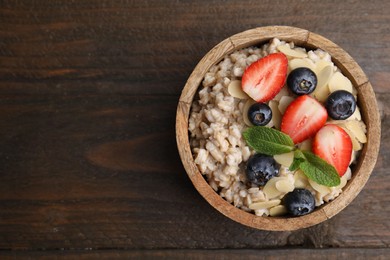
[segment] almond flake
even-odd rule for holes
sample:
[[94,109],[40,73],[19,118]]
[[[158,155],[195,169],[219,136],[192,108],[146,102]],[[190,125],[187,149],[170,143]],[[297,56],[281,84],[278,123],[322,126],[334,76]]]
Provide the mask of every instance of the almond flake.
[[344,90],[349,92],[351,93],[353,92],[352,88],[353,89],[351,81],[346,77],[339,72],[336,72],[332,77],[329,82],[329,89],[331,93],[332,93],[338,90]]
[[277,206],[270,208],[270,211],[269,209],[270,216],[281,216],[286,214],[287,212],[287,210],[285,206],[281,205],[277,205]]
[[277,199],[275,200],[273,200],[262,202],[253,203],[249,205],[249,208],[253,210],[263,209],[267,209],[278,205],[281,203],[281,200]]
[[290,46],[286,44],[287,45],[281,45],[277,46],[277,49],[281,52],[285,54],[287,56],[295,58],[303,58],[307,57],[307,54],[303,52],[295,50],[290,48]]
[[287,179],[283,180],[277,181],[275,185],[276,189],[280,191],[281,192],[286,193],[290,192],[294,190],[294,186],[292,182],[291,182]]
[[234,80],[230,82],[228,86],[228,91],[230,95],[236,98],[243,99],[247,99],[249,98],[247,94],[243,91],[241,85],[241,81],[239,80]]

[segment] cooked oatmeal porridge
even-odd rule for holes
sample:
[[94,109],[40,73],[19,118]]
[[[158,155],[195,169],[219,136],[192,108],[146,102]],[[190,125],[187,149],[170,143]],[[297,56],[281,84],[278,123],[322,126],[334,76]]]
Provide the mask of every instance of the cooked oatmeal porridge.
[[[339,185],[332,187],[321,185],[306,176],[301,169],[289,170],[293,157],[292,153],[274,155],[273,159],[280,165],[276,175],[269,179],[265,185],[259,185],[249,181],[246,173],[247,163],[256,153],[247,143],[243,136],[243,132],[254,124],[248,117],[248,111],[253,104],[258,103],[243,91],[241,85],[243,76],[248,66],[262,58],[274,53],[283,53],[288,59],[288,74],[296,68],[308,68],[315,73],[317,81],[317,88],[308,95],[325,106],[329,95],[340,90],[346,91],[352,94],[356,99],[357,93],[352,84],[333,63],[329,54],[319,49],[308,51],[304,48],[297,47],[291,42],[287,43],[277,39],[273,39],[260,47],[250,47],[238,50],[225,57],[222,61],[215,65],[206,73],[198,93],[198,98],[193,102],[189,119],[190,143],[196,165],[213,189],[228,202],[241,209],[255,214],[259,216],[279,216],[287,213],[286,207],[283,203],[284,196],[296,189],[307,189],[313,196],[317,207],[336,198],[351,177],[351,164],[355,163],[357,157],[363,145],[366,141],[366,127],[361,118],[358,106],[348,118],[335,120],[329,116],[326,120],[326,124],[339,126],[348,134],[352,143],[352,150],[348,168],[341,176]],[[297,97],[285,84],[273,98],[265,102],[272,111],[272,118],[265,126],[281,131],[282,120],[289,106]],[[313,143],[313,136],[295,145],[303,151],[312,151]]]

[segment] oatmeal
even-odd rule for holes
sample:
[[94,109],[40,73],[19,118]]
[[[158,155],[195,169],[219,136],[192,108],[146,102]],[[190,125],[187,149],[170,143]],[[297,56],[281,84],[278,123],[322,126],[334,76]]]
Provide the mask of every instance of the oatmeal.
[[[350,165],[355,162],[357,156],[363,145],[367,141],[365,125],[361,118],[359,107],[345,119],[326,117],[323,123],[316,131],[328,137],[327,129],[333,127],[343,129],[351,142],[352,151],[348,160],[348,165],[333,165],[337,169],[342,168],[342,172],[339,185],[331,187],[319,184],[311,179],[300,169],[290,170],[295,156],[293,151],[275,155],[271,158],[280,166],[275,172],[265,183],[260,185],[248,179],[248,162],[255,156],[256,151],[249,146],[243,135],[244,131],[253,125],[253,120],[265,120],[257,115],[250,118],[251,110],[254,104],[259,104],[258,100],[269,98],[249,88],[243,84],[253,79],[248,78],[248,67],[262,58],[279,53],[288,59],[286,70],[288,74],[298,68],[308,68],[314,75],[316,86],[313,92],[298,98],[283,82],[276,94],[271,92],[272,98],[264,102],[272,113],[272,118],[268,118],[264,126],[289,133],[298,148],[303,151],[308,151],[320,154],[328,142],[320,139],[321,135],[301,140],[301,133],[295,135],[286,126],[286,117],[291,111],[290,104],[301,98],[303,102],[318,102],[319,106],[332,106],[328,100],[329,95],[340,91],[347,92],[356,99],[357,91],[350,82],[333,63],[329,54],[321,50],[310,51],[276,39],[259,47],[251,47],[238,50],[227,56],[219,63],[215,65],[206,73],[198,93],[199,98],[193,102],[189,119],[190,143],[196,165],[207,180],[210,186],[222,197],[233,205],[246,211],[252,212],[259,216],[277,216],[286,214],[287,210],[282,201],[287,194],[291,197],[301,189],[309,190],[314,199],[313,205],[317,207],[336,198],[351,177]],[[344,140],[345,136],[340,133],[337,140]],[[337,106],[336,113],[341,106]],[[309,129],[315,129],[315,125]]]

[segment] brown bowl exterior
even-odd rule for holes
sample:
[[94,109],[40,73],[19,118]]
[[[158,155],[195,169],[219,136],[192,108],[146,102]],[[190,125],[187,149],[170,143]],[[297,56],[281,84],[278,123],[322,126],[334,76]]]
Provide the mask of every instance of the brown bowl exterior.
[[[199,193],[215,208],[229,218],[247,226],[258,229],[276,231],[288,231],[304,228],[318,224],[334,216],[347,206],[360,192],[370,176],[375,165],[379,150],[380,142],[380,119],[375,96],[371,85],[367,77],[357,63],[353,60],[351,56],[333,42],[317,34],[299,28],[284,26],[271,26],[251,29],[227,38],[208,52],[198,64],[190,76],[183,90],[177,107],[176,126],[176,134],[177,144],[181,159],[187,173]],[[260,217],[235,207],[217,194],[209,185],[198,169],[194,162],[189,142],[188,127],[188,120],[192,101],[206,73],[213,65],[218,63],[228,54],[239,49],[264,43],[275,37],[281,40],[294,42],[296,45],[310,49],[315,49],[319,48],[329,53],[333,61],[350,80],[358,92],[358,104],[361,110],[363,119],[367,126],[367,141],[360,155],[358,162],[352,173],[352,178],[342,192],[335,200],[320,207],[308,215],[297,217]]]

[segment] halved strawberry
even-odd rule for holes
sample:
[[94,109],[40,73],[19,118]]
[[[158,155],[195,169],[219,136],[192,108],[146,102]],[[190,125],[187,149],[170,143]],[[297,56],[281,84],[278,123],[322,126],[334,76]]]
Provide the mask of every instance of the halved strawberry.
[[312,149],[314,153],[335,167],[340,176],[344,175],[349,165],[351,159],[352,149],[352,142],[350,136],[340,127],[336,125],[332,124],[327,124],[322,128],[318,131],[313,140]]
[[242,79],[242,88],[244,92],[248,94],[251,98],[258,102],[266,102],[274,98],[281,89],[285,83],[287,75],[287,71],[288,63],[287,57],[282,53],[274,53],[260,59],[250,65],[244,72]]
[[326,122],[328,116],[326,110],[318,101],[311,97],[307,95],[302,95],[295,99],[287,108],[282,118],[281,127],[281,131],[289,135],[295,143],[299,143],[309,138],[322,128]]

